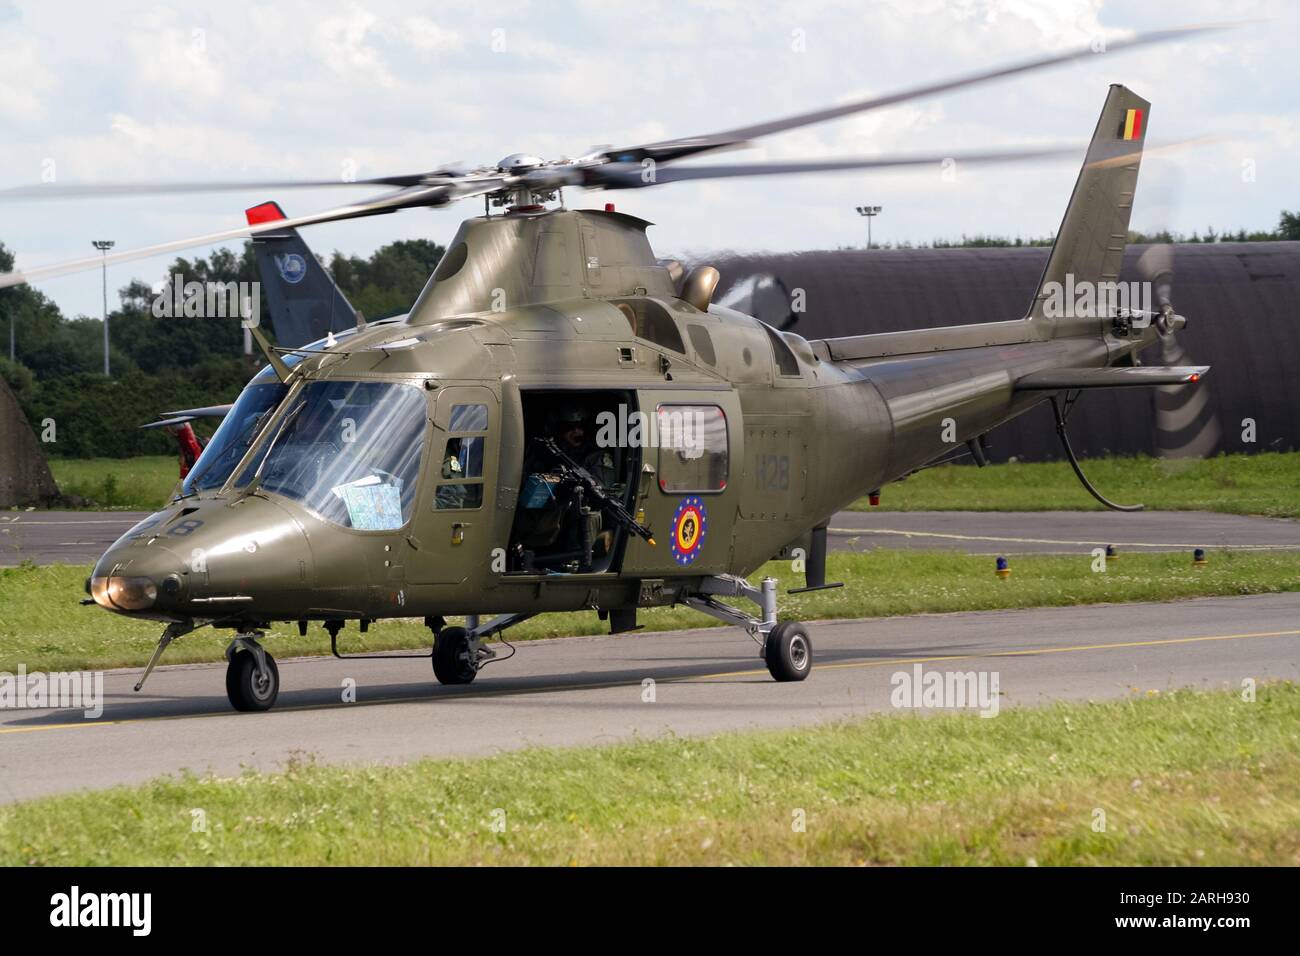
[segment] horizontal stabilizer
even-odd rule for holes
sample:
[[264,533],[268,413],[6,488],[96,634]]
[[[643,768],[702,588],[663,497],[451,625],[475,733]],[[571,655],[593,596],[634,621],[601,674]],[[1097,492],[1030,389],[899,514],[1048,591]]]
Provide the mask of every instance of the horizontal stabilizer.
[[1126,367],[1050,369],[1025,375],[1016,380],[1015,391],[1052,390],[1138,386],[1181,385],[1195,383],[1209,370],[1209,366],[1148,366]]
[[233,405],[228,404],[191,409],[177,410],[164,412],[161,420],[140,426],[142,428],[175,427],[200,418],[222,418],[228,414]]
[[183,424],[196,420],[193,416],[179,416],[166,418],[140,426],[140,428],[145,429],[173,427],[177,427]]
[[163,416],[167,418],[176,417],[198,418],[211,417],[224,417],[232,407],[232,403],[198,408],[169,411],[164,412]]

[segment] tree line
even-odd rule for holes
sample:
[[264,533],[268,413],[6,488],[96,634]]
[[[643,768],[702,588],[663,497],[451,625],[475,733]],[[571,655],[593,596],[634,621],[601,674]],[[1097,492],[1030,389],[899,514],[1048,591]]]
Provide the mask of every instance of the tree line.
[[[1278,226],[1272,230],[1258,230],[1216,231],[1211,225],[1203,235],[1196,230],[1189,234],[1165,230],[1146,233],[1136,230],[1129,230],[1127,242],[1131,244],[1253,242],[1300,240],[1300,212],[1284,211],[1280,213]],[[873,242],[871,247],[883,249],[933,249],[996,247],[1043,247],[1052,245],[1055,237],[1008,237],[979,234],[972,236],[963,235],[958,239],[937,239],[927,242]]]
[[[0,370],[39,435],[52,420],[56,440],[44,446],[49,457],[130,457],[143,454],[171,454],[175,449],[167,435],[138,427],[168,410],[231,402],[262,360],[243,356],[243,332],[235,319],[157,319],[152,314],[153,293],[149,284],[136,278],[119,290],[119,307],[110,313],[110,379],[103,375],[102,319],[65,315],[46,295],[26,285],[0,290]],[[369,320],[408,311],[444,252],[444,246],[419,238],[386,244],[367,259],[335,252],[325,264],[344,293]],[[178,275],[185,281],[240,282],[261,281],[251,241],[240,252],[220,248],[206,257],[177,258],[168,271],[167,281]],[[1129,233],[1131,243],[1300,240],[1300,213],[1283,211],[1273,231],[1181,235]],[[920,248],[1049,245],[1052,240],[965,236],[958,240],[937,240]],[[13,270],[14,255],[0,242],[0,272]],[[8,361],[11,325],[14,333],[15,361]],[[880,248],[913,248],[911,244],[885,244]],[[199,423],[200,434],[211,429],[210,423]],[[262,315],[269,315],[263,298]]]
[[[109,313],[111,379],[103,375],[103,323],[99,317],[65,316],[56,303],[30,285],[0,289],[0,369],[39,436],[52,421],[55,440],[43,446],[48,457],[129,457],[145,454],[172,454],[176,447],[164,433],[139,428],[168,410],[230,402],[262,362],[243,356],[243,333],[236,319],[154,318],[151,308],[155,297],[150,284],[135,278],[119,290],[119,305]],[[365,258],[334,253],[326,265],[350,301],[370,320],[406,311],[422,289],[445,249],[426,239],[392,242]],[[167,282],[177,275],[187,282],[253,282],[261,279],[251,241],[240,252],[220,248],[206,257],[177,258],[167,272]],[[0,272],[13,270],[14,255],[0,242]],[[8,360],[11,326],[16,360]],[[263,293],[262,314],[269,315]]]

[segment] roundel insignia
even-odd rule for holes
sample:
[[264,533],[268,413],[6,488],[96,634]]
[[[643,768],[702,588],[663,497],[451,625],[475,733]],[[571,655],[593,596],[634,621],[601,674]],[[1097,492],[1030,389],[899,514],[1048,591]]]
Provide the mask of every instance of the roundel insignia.
[[674,560],[681,566],[690,565],[699,556],[708,528],[707,510],[701,498],[692,496],[684,499],[679,505],[673,518],[671,548]]
[[294,253],[290,253],[274,257],[279,272],[283,280],[290,284],[298,284],[306,275],[306,263],[302,256]]

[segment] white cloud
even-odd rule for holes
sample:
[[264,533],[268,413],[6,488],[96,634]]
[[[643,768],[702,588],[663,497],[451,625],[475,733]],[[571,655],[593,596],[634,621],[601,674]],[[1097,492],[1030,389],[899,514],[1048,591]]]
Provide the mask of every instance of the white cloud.
[[31,123],[44,119],[48,110],[48,94],[55,80],[35,38],[18,35],[16,28],[0,30],[0,91],[0,118],[17,123]]
[[405,19],[403,37],[408,44],[416,49],[427,52],[443,52],[461,50],[465,44],[465,39],[460,33],[443,27],[427,17],[417,16]]

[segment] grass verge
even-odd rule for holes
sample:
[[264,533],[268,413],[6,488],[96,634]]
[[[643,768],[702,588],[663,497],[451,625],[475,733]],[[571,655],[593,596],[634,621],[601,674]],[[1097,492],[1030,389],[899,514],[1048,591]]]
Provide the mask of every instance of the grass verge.
[[178,464],[176,456],[144,456],[131,459],[50,459],[49,464],[59,490],[65,495],[76,495],[88,501],[88,507],[98,510],[156,511],[165,504],[178,480]]
[[[1103,493],[1122,502],[1140,501],[1160,510],[1197,510],[1300,518],[1300,453],[1263,453],[1251,455],[1224,455],[1202,460],[1170,460],[1145,457],[1105,457],[1082,462],[1086,475]],[[1043,510],[1103,510],[1079,484],[1068,462],[1005,463],[982,468],[960,465],[948,465],[928,469],[883,489],[879,510],[915,511],[922,510],[1030,511]],[[865,498],[853,506],[856,511],[869,509]]]
[[[955,552],[883,551],[831,554],[828,561],[829,578],[846,582],[843,589],[781,597],[782,618],[797,620],[869,617],[908,614],[1251,594],[1300,590],[1300,555],[1288,552],[1211,552],[1208,567],[1193,568],[1188,554],[1126,554],[1103,573],[1091,572],[1092,556],[1029,555],[1013,558],[1013,575],[1005,581],[995,578],[992,558]],[[21,662],[30,671],[142,666],[156,643],[162,625],[135,621],[92,607],[78,607],[88,566],[24,566],[0,569],[0,670],[14,671]],[[426,647],[431,636],[417,619],[377,621],[363,638],[353,626],[344,632],[340,649],[353,652]],[[593,611],[548,615],[521,624],[507,633],[511,641],[607,632]],[[180,639],[167,650],[166,664],[220,660],[230,634],[204,629]],[[329,643],[322,629],[314,626],[303,639],[292,624],[273,627],[267,646],[278,657],[327,653]],[[664,630],[723,625],[686,608],[644,610],[640,620],[650,630]],[[772,563],[762,572],[777,577],[782,589],[803,583],[788,564]]]
[[[165,778],[146,785],[0,807],[0,863],[55,865],[210,864],[268,865],[370,864],[926,864],[1207,865],[1300,864],[1300,685],[1262,684],[1253,703],[1234,692],[1182,692],[1120,701],[1008,709],[992,720],[971,715],[889,716],[797,730],[649,741],[601,748],[537,749],[477,760],[427,760],[399,767],[326,767],[298,761],[281,774]],[[207,832],[191,831],[196,808],[206,814]]]

